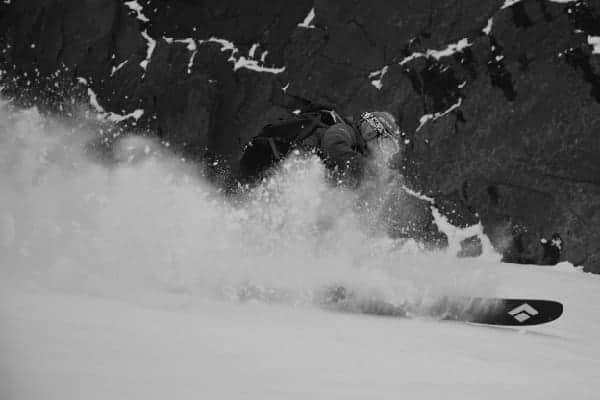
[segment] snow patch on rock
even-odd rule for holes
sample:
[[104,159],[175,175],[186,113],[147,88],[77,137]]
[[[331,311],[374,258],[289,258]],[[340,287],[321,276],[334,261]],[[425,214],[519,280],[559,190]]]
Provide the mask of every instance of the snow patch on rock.
[[125,66],[128,62],[128,60],[126,60],[115,66],[113,66],[110,76],[112,77],[118,71]]
[[[501,8],[501,9],[505,9],[510,7],[522,1],[523,0],[506,0]],[[548,0],[548,1],[556,3],[563,4],[579,1],[580,0]]]
[[308,29],[313,29],[316,27],[313,24],[314,19],[316,14],[315,15],[315,10],[313,7],[309,12],[305,18],[303,22],[299,23],[297,26],[301,28]]
[[[98,120],[105,120],[116,123],[124,121],[130,119],[138,120],[142,117],[144,113],[144,109],[137,109],[130,113],[124,115],[111,112],[107,112],[99,103],[97,95],[92,88],[88,87],[87,92],[89,99],[89,103],[95,111]],[[81,83],[87,85],[87,79],[79,77],[78,80]]]
[[258,43],[254,43],[250,49],[248,54],[250,58],[254,58],[256,50],[258,49],[259,45]]
[[197,53],[198,46],[213,43],[221,46],[221,52],[231,52],[228,61],[233,64],[234,71],[243,68],[259,72],[263,72],[277,74],[284,71],[286,67],[266,67],[264,64],[268,51],[263,51],[259,60],[255,58],[257,50],[261,45],[258,43],[254,43],[249,50],[247,56],[238,54],[241,52],[234,43],[226,39],[214,37],[203,40],[199,40],[192,38],[179,39],[167,37],[162,37],[168,44],[183,43],[187,45],[187,49],[192,52],[188,66],[188,74],[191,73],[191,68],[195,57]]
[[136,110],[130,113],[123,115],[118,114],[114,113],[109,113],[106,115],[106,119],[112,122],[121,122],[131,118],[137,121],[138,120],[142,117],[144,113],[144,109],[136,109]]
[[140,33],[143,36],[147,43],[147,50],[146,59],[141,62],[140,61],[140,65],[145,72],[146,70],[156,46],[156,40],[149,36],[146,29]]
[[260,61],[262,62],[260,63],[264,63],[269,52],[265,50],[261,55]]
[[461,228],[453,225],[449,222],[448,218],[441,213],[433,204],[431,207],[435,225],[436,224],[439,230],[447,236],[448,240],[448,246],[447,251],[449,254],[456,255],[461,251],[461,242],[474,236],[480,239],[482,247],[482,254],[487,258],[492,257],[494,260],[499,262],[501,259],[501,255],[496,252],[489,238],[484,232],[484,228],[481,222],[477,224]]
[[99,104],[96,93],[90,88],[88,87],[87,91],[90,105],[99,113],[105,113],[105,111],[103,107]]
[[128,8],[136,13],[136,18],[141,21],[143,22],[147,22],[151,21],[143,14],[143,6],[142,6],[135,0],[131,1],[127,1],[124,3]]
[[476,236],[480,239],[482,247],[482,255],[489,259],[496,261],[500,261],[501,257],[494,248],[488,236],[484,233],[484,229],[481,221],[477,224],[461,228],[450,223],[447,217],[443,215],[435,205],[435,199],[413,190],[402,184],[402,189],[410,195],[430,204],[430,208],[433,216],[434,222],[440,231],[446,235],[448,239],[448,246],[447,250],[448,254],[457,255],[461,249],[461,242],[466,239]]
[[187,73],[190,74],[192,69],[195,57],[197,54],[198,45],[195,39],[190,37],[190,38],[177,39],[163,36],[163,40],[169,44],[177,43],[181,43],[186,44],[187,50],[192,52],[189,60],[187,66]]
[[190,57],[187,68],[187,73],[190,74],[194,63],[195,56],[197,55],[197,51],[193,51],[192,55]]
[[504,4],[502,5],[501,9],[504,9],[512,6],[517,3],[521,2],[521,0],[505,0]]
[[492,30],[493,24],[493,18],[489,18],[486,27],[481,31],[486,35],[490,35]]
[[428,114],[423,115],[420,119],[420,123],[416,130],[417,131],[419,131],[426,123],[430,121],[434,121],[446,115],[460,107],[462,104],[462,98],[459,98],[458,102],[450,107],[446,110],[443,112]]
[[[375,71],[369,74],[369,78],[371,78],[371,83],[376,89],[381,90],[383,86],[382,81],[382,80],[384,76],[388,71],[389,68],[386,64],[381,70]],[[377,78],[378,79],[373,79],[373,78]]]
[[435,200],[431,197],[425,195],[420,192],[415,191],[411,189],[405,185],[402,185],[402,189],[406,192],[412,196],[424,201],[429,202],[427,203],[433,204]]
[[595,54],[600,54],[600,36],[592,36],[588,35],[587,41],[590,46],[592,46],[592,53]]

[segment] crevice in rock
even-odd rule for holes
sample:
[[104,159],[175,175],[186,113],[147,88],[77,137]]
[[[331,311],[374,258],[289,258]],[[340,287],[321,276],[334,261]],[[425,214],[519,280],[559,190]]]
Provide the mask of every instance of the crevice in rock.
[[431,38],[433,29],[433,21],[434,11],[437,5],[435,0],[430,0],[429,4],[429,8],[428,23],[427,28],[425,28],[419,33],[422,37],[427,39]]
[[[591,36],[600,36],[600,16],[588,4],[583,1],[579,1],[565,7],[565,13],[567,14],[572,27],[576,30],[580,30]],[[581,48],[570,48],[563,53],[564,59],[570,66],[583,72],[584,80],[591,85],[591,95],[596,101],[600,103],[600,76],[593,71],[591,60],[591,55],[586,52]]]
[[325,60],[330,64],[332,65],[341,66],[357,72],[357,76],[361,76],[365,75],[370,72],[369,71],[369,70],[362,68],[359,67],[350,62],[346,62],[337,60],[325,54],[320,54],[317,56]]
[[527,53],[523,53],[518,57],[517,61],[519,65],[519,70],[522,72],[528,72],[529,70],[529,66],[534,60],[534,58],[528,56]]
[[499,203],[500,195],[497,186],[493,185],[489,185],[487,188],[487,191],[490,202],[493,206],[497,206]]
[[286,93],[286,96],[292,99],[297,103],[292,107],[285,104],[280,105],[285,108],[291,109],[300,108],[303,112],[310,111],[314,111],[320,109],[331,109],[335,108],[333,104],[325,104],[319,103],[313,100],[297,95]]
[[458,109],[454,111],[455,117],[455,122],[454,124],[455,132],[458,133],[459,127],[459,122],[462,123],[466,123],[467,121],[465,117],[464,118],[464,113],[459,109]]
[[583,73],[584,80],[591,85],[591,89],[590,94],[596,101],[600,103],[600,76],[595,74],[590,63],[590,55],[584,53],[581,48],[574,48],[563,52],[565,61],[573,68],[581,70]]
[[469,183],[468,181],[464,181],[461,186],[461,196],[463,201],[467,204],[469,203],[469,197],[468,193],[469,187]]
[[514,23],[517,27],[526,29],[532,26],[533,24],[532,20],[528,16],[523,3],[519,2],[510,7],[512,14],[512,18]]
[[516,99],[516,93],[512,79],[512,74],[507,70],[503,60],[503,47],[499,45],[493,35],[489,35],[489,39],[491,44],[491,51],[487,63],[487,67],[490,77],[492,86],[500,88],[503,92],[505,97],[511,102]]
[[553,19],[553,18],[552,14],[548,11],[547,0],[536,0],[539,6],[545,21],[550,23]]
[[477,67],[475,59],[472,49],[467,47],[461,51],[454,54],[454,58],[468,73],[470,78],[474,80],[478,77]]
[[546,197],[550,196],[550,194],[546,191],[541,190],[534,187],[530,185],[526,185],[514,183],[514,182],[503,181],[501,182],[496,182],[495,186],[505,186],[509,188],[516,189],[528,192],[532,192],[539,195]]
[[61,4],[61,13],[60,30],[59,28],[60,34],[60,38],[59,36],[60,41],[59,46],[57,50],[56,57],[56,64],[59,65],[64,52],[66,40],[65,27],[65,18],[64,5]]
[[[110,51],[112,54],[116,54],[117,44],[118,39],[117,37],[117,33],[119,30],[121,22],[121,6],[117,0],[115,3],[115,9],[113,19],[113,23],[111,28],[110,41]],[[119,62],[119,60],[115,60],[111,58],[111,67],[114,67],[116,62]]]
[[374,47],[376,46],[376,43],[369,35],[367,30],[363,24],[356,19],[354,18],[350,20],[349,19],[348,24],[354,25],[359,28],[366,40],[370,45]]
[[600,176],[597,180],[583,179],[579,179],[575,177],[571,176],[562,176],[554,174],[544,173],[540,175],[546,177],[550,178],[569,182],[574,183],[588,184],[591,185],[600,186]]

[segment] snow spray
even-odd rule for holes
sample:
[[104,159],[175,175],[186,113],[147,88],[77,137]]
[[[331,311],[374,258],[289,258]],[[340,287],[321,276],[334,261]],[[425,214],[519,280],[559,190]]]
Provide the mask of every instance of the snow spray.
[[150,139],[128,135],[114,143],[110,164],[89,156],[89,143],[97,137],[93,130],[41,114],[35,109],[17,109],[4,101],[0,107],[0,272],[4,277],[62,290],[137,301],[147,294],[186,297],[208,297],[231,301],[253,299],[291,304],[310,304],[324,288],[341,286],[365,296],[381,298],[391,302],[422,302],[425,297],[451,295],[492,295],[494,286],[493,280],[481,278],[480,267],[484,260],[460,260],[449,251],[425,251],[413,240],[393,240],[387,236],[376,219],[386,193],[389,176],[382,176],[367,192],[332,186],[322,163],[315,155],[292,154],[273,175],[235,199],[226,196],[202,177],[200,166],[178,158],[157,142]]

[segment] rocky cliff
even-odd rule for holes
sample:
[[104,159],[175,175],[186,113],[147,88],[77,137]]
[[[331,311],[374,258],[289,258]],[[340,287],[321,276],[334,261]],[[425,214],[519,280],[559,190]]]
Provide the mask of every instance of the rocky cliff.
[[[4,93],[23,102],[64,112],[63,99],[76,92],[105,118],[154,134],[187,154],[200,158],[208,155],[236,160],[242,145],[266,122],[312,104],[328,105],[352,116],[366,109],[386,109],[398,116],[409,147],[400,167],[412,190],[431,197],[453,223],[465,225],[481,220],[489,237],[509,262],[541,262],[540,240],[560,233],[564,247],[560,257],[600,273],[600,18],[600,1],[538,0],[337,1],[139,0],[3,0],[0,4],[0,40]],[[413,198],[416,207],[428,208],[421,200]],[[432,225],[426,217],[419,224]]]

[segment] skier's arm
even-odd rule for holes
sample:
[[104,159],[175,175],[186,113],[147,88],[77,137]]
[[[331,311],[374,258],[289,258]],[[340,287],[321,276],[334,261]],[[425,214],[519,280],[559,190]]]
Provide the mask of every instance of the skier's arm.
[[351,128],[341,124],[336,124],[329,128],[324,133],[321,142],[321,149],[328,162],[335,166],[341,174],[341,178],[354,185],[358,184],[364,172],[365,166],[365,156],[354,149],[355,138],[354,133],[350,131]]

